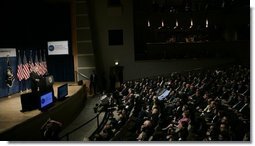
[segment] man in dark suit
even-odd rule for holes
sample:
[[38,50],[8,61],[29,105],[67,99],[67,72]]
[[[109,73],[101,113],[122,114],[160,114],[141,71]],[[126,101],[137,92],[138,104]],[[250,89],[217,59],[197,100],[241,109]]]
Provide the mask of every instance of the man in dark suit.
[[96,93],[97,79],[97,77],[95,72],[94,70],[90,76],[90,94],[92,94],[92,90],[95,95]]
[[35,93],[39,91],[40,89],[39,88],[39,84],[41,79],[41,75],[40,77],[37,72],[38,72],[38,67],[34,66],[36,67],[33,67],[31,73],[30,72],[31,84],[31,89],[33,93]]

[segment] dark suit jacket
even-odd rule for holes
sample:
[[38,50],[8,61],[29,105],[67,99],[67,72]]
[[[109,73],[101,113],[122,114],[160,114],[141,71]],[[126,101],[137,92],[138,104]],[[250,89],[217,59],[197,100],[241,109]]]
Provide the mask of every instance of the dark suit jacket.
[[37,92],[37,89],[39,85],[41,78],[37,73],[33,72],[30,73],[31,83],[31,88],[32,92],[35,92],[33,93]]

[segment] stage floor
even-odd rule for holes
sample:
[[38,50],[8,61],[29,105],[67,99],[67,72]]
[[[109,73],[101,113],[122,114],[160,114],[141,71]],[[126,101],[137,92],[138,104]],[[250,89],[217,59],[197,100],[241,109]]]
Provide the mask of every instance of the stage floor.
[[[20,97],[21,94],[19,92],[8,97],[4,97],[0,98],[0,133],[21,123],[27,120],[40,114],[42,112],[41,111],[37,109],[35,110],[23,112],[19,111],[22,109]],[[78,86],[77,83],[69,82],[68,83],[68,96],[71,96],[82,88],[82,86]],[[54,95],[57,96],[57,88],[62,85],[66,83],[67,82],[57,82],[53,84],[54,91]],[[24,94],[28,92],[23,92],[23,94]]]

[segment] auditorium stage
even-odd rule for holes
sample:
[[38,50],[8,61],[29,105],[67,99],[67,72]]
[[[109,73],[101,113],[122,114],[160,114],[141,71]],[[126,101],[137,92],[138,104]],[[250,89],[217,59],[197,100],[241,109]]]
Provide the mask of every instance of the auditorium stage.
[[[46,111],[42,112],[38,109],[31,111],[21,112],[22,107],[21,104],[20,93],[14,94],[8,97],[2,97],[0,100],[0,140],[8,140],[6,141],[12,140],[40,140],[40,138],[35,136],[36,137],[28,137],[24,139],[18,135],[16,129],[25,130],[31,131],[36,130],[40,131],[40,127],[49,117],[56,120],[59,120],[65,124],[64,126],[71,122],[71,120],[75,118],[73,114],[75,113],[79,113],[78,109],[81,109],[84,104],[82,101],[85,101],[86,97],[86,85],[77,85],[77,83],[68,83],[68,98],[63,101],[56,101],[53,107]],[[33,129],[35,126],[30,127],[26,124],[25,128],[21,128],[23,123],[34,123],[32,122],[38,118],[37,126],[36,124],[37,129]],[[54,92],[54,96],[57,96],[57,88],[66,83],[62,82],[58,82],[53,84]],[[13,137],[9,138],[8,134],[6,135],[6,131],[10,131],[9,134],[17,136],[17,139]],[[63,118],[62,113],[66,113],[64,117]],[[65,108],[69,106],[71,108]],[[24,92],[24,94],[28,92]],[[10,132],[13,131],[14,133]]]

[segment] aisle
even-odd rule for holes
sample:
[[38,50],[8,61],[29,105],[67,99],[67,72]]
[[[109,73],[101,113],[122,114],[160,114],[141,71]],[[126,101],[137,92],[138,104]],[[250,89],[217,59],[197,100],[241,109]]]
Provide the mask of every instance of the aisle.
[[[96,116],[96,112],[95,114],[94,111],[95,104],[99,102],[99,96],[92,96],[88,95],[86,103],[83,110],[81,112],[74,121],[61,132],[60,135],[61,136],[74,129],[77,127],[78,127],[91,119]],[[89,136],[96,130],[97,126],[97,120],[95,119],[89,123],[76,131],[69,136],[69,141],[87,141]],[[104,112],[99,115],[99,123],[101,122],[104,116]],[[66,138],[65,138],[61,140],[66,142]]]

